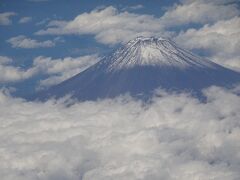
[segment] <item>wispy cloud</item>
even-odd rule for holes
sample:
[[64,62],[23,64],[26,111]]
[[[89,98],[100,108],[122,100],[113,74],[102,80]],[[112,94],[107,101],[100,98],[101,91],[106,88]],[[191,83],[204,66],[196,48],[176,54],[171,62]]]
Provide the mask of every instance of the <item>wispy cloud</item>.
[[32,21],[32,17],[22,17],[19,21],[18,23],[22,24],[27,23],[31,21]]
[[0,25],[11,25],[12,23],[11,17],[16,15],[16,13],[14,12],[6,12],[4,13],[0,13]]
[[13,48],[23,48],[27,49],[38,48],[51,47],[55,46],[55,42],[50,40],[44,41],[39,41],[32,39],[25,37],[27,36],[20,35],[19,36],[13,37],[7,40],[7,42],[11,44]]
[[130,10],[138,10],[144,8],[144,6],[140,4],[137,5],[129,6],[122,8],[123,11]]
[[46,18],[36,23],[37,26],[40,26],[45,24],[52,19],[48,18]]

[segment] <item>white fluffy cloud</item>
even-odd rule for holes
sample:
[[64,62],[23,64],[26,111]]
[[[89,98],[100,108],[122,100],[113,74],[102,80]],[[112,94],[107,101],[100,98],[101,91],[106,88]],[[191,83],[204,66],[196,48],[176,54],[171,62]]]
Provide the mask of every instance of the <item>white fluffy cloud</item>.
[[2,65],[7,64],[12,62],[12,59],[6,56],[0,56],[0,65]]
[[210,53],[210,58],[216,62],[226,66],[240,70],[240,17],[235,17],[231,19],[219,21],[212,25],[206,25],[199,29],[189,29],[185,32],[181,32],[175,39],[178,43],[184,46],[189,49],[200,49],[206,52]]
[[8,57],[4,56],[0,56],[0,71],[1,73],[0,78],[0,82],[6,83],[7,82],[14,82],[19,81],[30,78],[31,77],[36,73],[35,70],[30,68],[31,69],[25,70],[21,69],[17,67],[15,67],[11,65],[12,61],[12,59]]
[[205,104],[184,94],[177,95],[161,92],[161,97],[156,97],[151,105],[145,105],[128,97],[94,102],[76,103],[68,108],[60,102],[49,101],[45,103],[34,103],[12,98],[0,93],[0,144],[0,172],[2,180],[55,179],[89,180],[114,179],[152,179],[178,180],[203,179],[235,180],[240,178],[239,170],[240,166],[240,143],[239,139],[240,135],[240,97],[236,95],[236,90],[229,90],[213,87],[204,91],[208,99]]
[[8,25],[12,24],[12,22],[10,18],[11,18],[11,17],[16,15],[16,13],[12,12],[7,12],[3,13],[0,13],[0,25]]
[[[191,0],[182,0],[181,2],[169,8],[162,17],[155,17],[150,15],[131,13],[124,10],[120,11],[111,6],[102,8],[98,8],[88,13],[84,13],[79,15],[70,21],[51,21],[45,29],[35,32],[39,35],[52,34],[64,35],[65,34],[75,34],[79,35],[88,34],[92,34],[98,42],[105,44],[112,45],[118,43],[124,43],[129,40],[141,35],[146,36],[165,36],[174,38],[179,44],[184,46],[189,49],[200,49],[210,55],[208,58],[212,59],[216,62],[239,71],[240,66],[239,43],[239,15],[240,13],[239,8],[235,1],[221,0],[212,0],[214,1],[206,0],[195,1]],[[200,25],[200,28],[192,29],[188,29],[184,32],[178,33],[173,31],[175,26],[184,25],[194,23]],[[172,31],[168,31],[170,26]]]
[[173,26],[191,23],[195,23],[202,24],[203,26],[195,29],[193,28],[188,29],[184,32],[182,32],[174,37],[175,41],[180,45],[183,45],[185,48],[199,50],[208,55],[206,56],[215,62],[227,67],[234,69],[238,71],[240,70],[240,35],[239,26],[240,28],[239,5],[233,0],[201,0],[197,1],[191,0],[182,0],[180,4],[176,5],[168,10],[161,18],[166,26]]
[[55,46],[55,42],[50,40],[44,41],[39,41],[32,39],[25,37],[27,36],[20,35],[19,36],[13,37],[7,40],[7,42],[11,44],[13,46],[11,47],[18,48],[24,48],[29,49],[36,48],[51,47]]
[[99,61],[99,57],[96,55],[86,55],[88,56],[83,56],[75,58],[69,57],[68,57],[61,59],[53,59],[49,57],[46,57],[40,56],[34,59],[33,66],[35,68],[36,68],[43,73],[50,75],[47,79],[41,80],[38,88],[43,88],[60,83],[61,82],[81,72],[90,66],[94,64]]
[[55,21],[49,24],[47,29],[38,31],[36,34],[40,35],[49,34],[93,34],[98,42],[106,44],[115,44],[121,42],[125,42],[137,36],[144,35],[142,36],[163,35],[169,35],[164,31],[159,18],[149,15],[143,15],[132,13],[126,12],[120,12],[115,7],[110,6],[103,9],[98,9],[94,10],[89,13],[84,13],[79,15],[71,21],[68,22],[64,21]]
[[22,17],[19,21],[20,24],[28,23],[28,22],[32,21],[32,17]]
[[47,29],[38,31],[36,34],[40,35],[49,34],[90,34],[94,35],[98,42],[106,44],[113,44],[125,42],[141,35],[146,36],[158,35],[159,36],[169,36],[174,34],[165,30],[169,27],[192,23],[213,23],[219,20],[225,20],[230,19],[240,14],[240,12],[237,5],[233,3],[231,4],[224,4],[208,1],[209,2],[199,1],[187,2],[178,4],[167,10],[163,16],[159,18],[149,15],[130,13],[123,9],[123,11],[119,11],[115,8],[111,6],[102,8],[98,8],[88,13],[80,14],[71,21],[53,21],[48,24]]
[[33,69],[23,70],[17,67],[16,67],[9,65],[1,65],[0,63],[0,70],[1,74],[0,78],[0,82],[4,82],[4,83],[8,82],[12,82],[21,81],[27,79],[31,77],[35,74],[35,70],[34,72]]
[[194,1],[190,2],[176,5],[170,8],[161,18],[163,24],[167,27],[171,26],[175,26],[192,23],[199,23],[203,24],[207,23],[211,23],[215,22],[219,20],[226,20],[234,17],[240,14],[239,8],[238,8],[237,4],[225,4],[217,3],[213,1]]
[[40,75],[43,74],[48,76],[47,79],[41,80],[39,86],[39,88],[47,87],[61,82],[62,81],[84,70],[91,65],[92,65],[98,61],[99,59],[97,55],[85,55],[87,56],[82,56],[74,58],[70,57],[68,57],[61,59],[53,59],[49,57],[45,57],[41,56],[37,57],[33,60],[33,64],[30,68],[26,69],[22,69],[11,65],[12,59],[8,57],[2,56],[0,56],[0,70],[1,74],[0,78],[0,82],[15,82],[24,80],[32,77],[36,75]]

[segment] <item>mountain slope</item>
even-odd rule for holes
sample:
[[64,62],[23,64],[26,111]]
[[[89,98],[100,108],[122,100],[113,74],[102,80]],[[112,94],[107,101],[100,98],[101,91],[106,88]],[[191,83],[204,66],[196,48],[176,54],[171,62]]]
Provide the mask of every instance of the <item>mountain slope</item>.
[[59,98],[65,95],[70,94],[74,97],[82,101],[87,100],[95,100],[101,98],[110,98],[127,93],[134,97],[149,99],[157,88],[162,88],[169,91],[188,91],[200,98],[202,89],[212,85],[215,85],[227,87],[240,82],[240,73],[228,69],[214,63],[206,59],[201,58],[179,47],[173,42],[167,39],[161,38],[150,38],[138,37],[125,45],[116,51],[111,55],[106,57],[96,64],[86,70],[67,80],[49,89],[38,94],[34,99],[44,100],[52,97]]

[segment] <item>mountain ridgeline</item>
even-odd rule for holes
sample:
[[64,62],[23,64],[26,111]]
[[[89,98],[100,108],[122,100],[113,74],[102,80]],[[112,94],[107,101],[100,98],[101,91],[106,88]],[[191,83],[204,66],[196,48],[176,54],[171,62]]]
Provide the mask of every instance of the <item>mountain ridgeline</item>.
[[226,87],[230,87],[240,82],[240,73],[230,70],[208,60],[197,56],[179,47],[175,43],[168,39],[151,37],[152,38],[138,37],[124,45],[109,56],[104,57],[101,61],[90,67],[84,71],[61,83],[37,94],[33,99],[46,100],[50,98],[60,98],[68,94],[81,101],[102,99],[107,98],[113,98],[126,93],[136,98],[148,100],[153,96],[156,89],[161,88],[167,91],[182,92],[190,92],[193,96],[202,97],[202,89],[213,85]]

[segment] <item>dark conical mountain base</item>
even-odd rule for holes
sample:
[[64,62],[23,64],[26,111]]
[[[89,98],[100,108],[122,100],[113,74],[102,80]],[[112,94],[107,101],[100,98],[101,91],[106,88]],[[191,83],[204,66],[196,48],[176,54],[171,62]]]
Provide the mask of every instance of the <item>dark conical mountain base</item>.
[[39,94],[37,98],[40,100],[45,100],[51,97],[60,98],[67,94],[70,94],[81,101],[102,99],[103,98],[111,98],[128,93],[129,94],[134,97],[143,99],[147,99],[151,98],[157,88],[163,88],[163,90],[181,92],[186,91],[197,97],[202,98],[201,90],[212,85],[228,87],[240,81],[240,74],[222,68],[218,69],[192,69],[180,70],[176,68],[159,68],[148,66],[150,67],[136,67],[116,72],[111,72],[107,73],[96,71],[93,69],[89,69],[70,79]]

